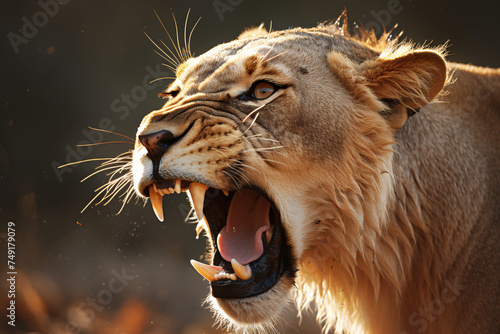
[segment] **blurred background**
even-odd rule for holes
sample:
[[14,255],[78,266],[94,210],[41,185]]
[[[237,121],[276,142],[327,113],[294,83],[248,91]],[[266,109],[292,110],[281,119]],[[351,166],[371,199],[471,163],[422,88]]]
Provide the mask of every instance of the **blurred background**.
[[[184,222],[190,210],[184,194],[164,198],[165,223],[158,222],[150,206],[134,199],[117,215],[122,204],[117,197],[107,205],[92,205],[80,212],[94,196],[94,190],[104,184],[109,176],[103,173],[79,183],[103,161],[93,161],[58,170],[59,165],[86,159],[109,158],[132,149],[132,144],[121,143],[93,146],[76,146],[100,142],[128,140],[120,136],[88,129],[94,127],[113,131],[133,138],[143,116],[162,105],[157,95],[171,80],[149,81],[171,75],[144,32],[153,39],[168,42],[168,38],[154,12],[158,13],[170,33],[174,33],[173,12],[182,34],[187,11],[191,9],[187,31],[202,17],[192,36],[191,49],[197,56],[220,43],[233,39],[247,27],[263,23],[274,30],[300,26],[308,27],[337,18],[346,7],[351,28],[356,23],[372,26],[376,30],[398,24],[397,32],[404,30],[404,36],[418,43],[442,44],[449,41],[449,60],[500,68],[498,15],[500,3],[489,1],[410,0],[354,1],[333,0],[323,1],[206,0],[192,1],[152,0],[138,1],[124,0],[103,1],[5,0],[0,4],[1,56],[0,66],[3,79],[0,91],[0,259],[3,271],[0,280],[0,333],[223,333],[213,325],[212,313],[201,304],[208,292],[208,284],[190,266],[189,259],[200,259],[205,247],[205,238],[195,239],[194,225]],[[16,318],[14,327],[7,324],[8,293],[7,256],[8,222],[15,223]],[[300,325],[296,310],[292,307],[280,327],[280,333],[320,333],[313,315],[306,315]]]

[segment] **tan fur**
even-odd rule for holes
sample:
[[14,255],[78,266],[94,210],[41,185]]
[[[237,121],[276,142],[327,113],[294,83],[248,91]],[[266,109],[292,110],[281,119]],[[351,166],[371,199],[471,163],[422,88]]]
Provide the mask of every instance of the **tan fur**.
[[[279,312],[276,308],[291,292],[301,311],[315,300],[319,320],[325,329],[341,333],[496,333],[500,327],[499,291],[500,263],[499,217],[500,213],[500,71],[444,62],[442,49],[420,48],[387,40],[387,32],[378,40],[372,32],[361,30],[359,36],[350,36],[345,25],[338,23],[310,29],[294,29],[266,34],[261,27],[247,32],[238,40],[221,45],[183,64],[169,90],[179,92],[163,108],[146,115],[138,131],[139,135],[166,129],[179,137],[191,124],[193,128],[164,154],[160,168],[162,177],[192,179],[219,189],[233,190],[248,184],[257,185],[271,197],[279,210],[299,267],[295,290],[292,282],[281,280],[277,291],[247,300],[211,300],[220,316],[228,321],[230,330],[262,332],[262,324],[278,322]],[[244,102],[236,99],[259,79],[290,86],[279,90],[266,100]],[[134,155],[134,178],[137,189],[150,180],[152,165],[142,145],[137,145]]]

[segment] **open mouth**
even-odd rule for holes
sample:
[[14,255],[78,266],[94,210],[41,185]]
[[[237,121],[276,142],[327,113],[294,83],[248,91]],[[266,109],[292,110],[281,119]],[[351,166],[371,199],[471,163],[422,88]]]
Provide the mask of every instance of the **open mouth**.
[[162,195],[187,191],[197,215],[200,220],[199,226],[203,225],[202,217],[209,229],[209,236],[213,245],[212,264],[205,264],[191,259],[192,266],[204,277],[211,282],[212,295],[217,298],[245,298],[259,295],[271,289],[284,276],[293,278],[295,273],[290,247],[281,221],[279,212],[271,199],[259,189],[253,187],[232,191],[219,190],[196,182],[182,180],[167,180],[149,185],[143,192],[150,197],[153,208],[158,218],[163,221]]

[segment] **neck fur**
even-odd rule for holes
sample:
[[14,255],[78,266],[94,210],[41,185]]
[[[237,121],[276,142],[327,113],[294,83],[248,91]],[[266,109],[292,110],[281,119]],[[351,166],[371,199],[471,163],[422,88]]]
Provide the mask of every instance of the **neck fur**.
[[[377,121],[365,115],[356,120],[358,128],[372,131],[359,131],[361,137],[352,139],[351,150],[345,152],[342,166],[330,171],[320,179],[329,181],[307,196],[308,222],[307,247],[300,257],[301,268],[298,279],[297,299],[300,310],[307,308],[311,301],[315,301],[319,320],[325,325],[325,332],[334,327],[337,332],[374,333],[394,333],[401,325],[397,321],[402,300],[405,294],[405,288],[411,269],[417,234],[426,228],[421,223],[417,194],[394,182],[392,163],[394,139],[380,122],[381,129],[372,130]],[[412,217],[407,212],[413,212]]]

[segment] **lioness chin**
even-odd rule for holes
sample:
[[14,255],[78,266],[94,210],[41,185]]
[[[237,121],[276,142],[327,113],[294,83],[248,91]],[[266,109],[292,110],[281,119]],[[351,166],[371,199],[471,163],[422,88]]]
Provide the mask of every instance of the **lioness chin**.
[[[345,24],[336,23],[309,29],[299,28],[269,33],[261,27],[244,32],[237,40],[217,46],[197,58],[189,58],[177,66],[175,81],[161,94],[169,99],[163,107],[146,115],[138,129],[132,167],[135,189],[140,196],[149,197],[158,218],[163,221],[162,195],[187,191],[199,221],[197,231],[204,230],[210,242],[208,264],[192,261],[193,266],[211,283],[211,301],[221,321],[227,323],[231,331],[252,332],[271,328],[291,298],[302,309],[315,300],[318,318],[328,330],[343,333],[495,333],[500,327],[500,257],[499,228],[500,206],[500,71],[445,62],[443,49],[418,48],[361,30],[357,36],[350,35]],[[479,103],[467,102],[472,95]]]

